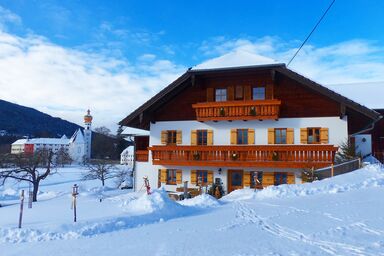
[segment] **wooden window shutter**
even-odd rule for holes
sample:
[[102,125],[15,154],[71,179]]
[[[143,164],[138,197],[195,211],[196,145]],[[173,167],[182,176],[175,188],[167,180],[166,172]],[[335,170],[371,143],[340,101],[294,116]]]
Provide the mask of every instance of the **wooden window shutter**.
[[191,133],[191,145],[197,145],[197,130],[192,130]]
[[214,88],[207,88],[207,102],[213,102],[214,100]]
[[213,130],[208,130],[207,133],[207,145],[213,145]]
[[229,101],[233,101],[234,99],[234,88],[235,87],[231,86],[227,88],[227,100]]
[[176,135],[176,144],[182,144],[182,131],[181,130],[177,130]]
[[287,144],[294,144],[294,129],[292,128],[287,128]]
[[275,132],[274,128],[268,128],[268,144],[274,144],[275,142]]
[[163,145],[167,144],[167,132],[168,131],[164,130],[162,131],[161,132],[161,144]]
[[329,143],[328,128],[321,128],[320,131],[320,140],[321,144],[327,144]]
[[207,183],[209,184],[213,184],[213,171],[208,171],[207,174]]
[[232,145],[236,145],[237,143],[237,129],[231,129],[230,132],[230,144]]
[[307,144],[308,135],[308,131],[307,128],[301,128],[300,131],[300,143],[303,144]]
[[287,176],[287,184],[295,184],[295,177],[293,173],[288,173]]
[[262,184],[263,186],[267,186],[274,185],[274,173],[272,172],[264,172],[263,175]]
[[161,173],[160,182],[162,183],[166,183],[167,181],[167,169],[161,169]]
[[248,129],[248,144],[253,145],[251,144],[255,144],[255,130],[253,129]]
[[266,87],[266,99],[272,99],[274,98],[273,93],[273,84],[267,84]]
[[182,184],[182,170],[177,170],[176,173],[176,183],[178,184]]
[[249,172],[244,172],[243,175],[243,181],[244,187],[250,187],[251,183],[251,173]]
[[244,99],[247,100],[251,100],[252,98],[252,91],[251,86],[245,86],[244,89]]
[[191,170],[191,184],[192,184],[196,185],[197,183],[197,171],[195,170]]

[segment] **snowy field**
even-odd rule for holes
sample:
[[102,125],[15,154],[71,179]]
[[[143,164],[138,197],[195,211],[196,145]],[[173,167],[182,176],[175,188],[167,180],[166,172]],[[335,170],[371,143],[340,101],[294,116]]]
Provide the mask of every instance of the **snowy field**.
[[[156,189],[151,196],[113,188],[113,182],[108,183],[108,187],[101,190],[99,181],[80,181],[81,168],[61,168],[58,175],[50,177],[43,181],[37,201],[30,210],[25,203],[23,227],[18,230],[18,194],[20,189],[29,189],[25,184],[8,183],[0,189],[0,235],[0,255],[28,255],[32,256],[53,255],[185,255],[370,255],[384,255],[384,170],[377,165],[371,165],[357,171],[310,184],[290,185],[269,188],[256,192],[250,189],[237,190],[219,201],[207,195],[179,202],[171,201],[163,191]],[[80,185],[80,194],[78,198],[78,223],[73,223],[70,191],[74,182]]]

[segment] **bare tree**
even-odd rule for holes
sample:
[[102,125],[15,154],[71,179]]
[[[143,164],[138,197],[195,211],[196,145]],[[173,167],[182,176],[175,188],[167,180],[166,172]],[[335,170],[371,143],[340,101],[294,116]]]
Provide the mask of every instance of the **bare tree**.
[[116,170],[115,175],[116,180],[115,183],[117,187],[118,188],[119,188],[131,178],[130,175],[132,170],[129,168],[125,168],[126,167]]
[[54,173],[53,170],[54,168],[52,162],[53,157],[54,153],[50,150],[40,150],[32,154],[24,154],[12,155],[8,154],[6,158],[5,163],[6,168],[0,171],[0,180],[2,185],[4,185],[5,181],[9,179],[13,179],[20,182],[23,181],[32,183],[33,189],[33,201],[36,202],[40,182],[46,178],[50,175]]
[[108,128],[104,126],[100,126],[102,127],[98,127],[94,129],[95,132],[109,136],[111,135],[111,130]]
[[61,166],[64,167],[65,164],[71,164],[73,160],[72,159],[67,149],[63,147],[62,147],[56,152],[55,161],[56,163]]
[[105,180],[115,178],[117,174],[116,173],[116,169],[115,164],[111,161],[107,159],[106,160],[102,159],[95,159],[97,160],[92,160],[87,166],[88,172],[86,172],[83,176],[83,180],[90,180],[97,179],[101,181],[103,187],[105,184]]

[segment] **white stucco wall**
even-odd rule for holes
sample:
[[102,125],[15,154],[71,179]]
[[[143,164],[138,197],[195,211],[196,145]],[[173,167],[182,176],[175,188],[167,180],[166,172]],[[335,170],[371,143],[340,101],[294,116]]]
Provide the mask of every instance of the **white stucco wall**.
[[372,139],[370,134],[362,134],[360,135],[355,135],[355,140],[356,152],[360,153],[363,157],[367,156],[371,154],[372,154]]
[[324,127],[329,128],[329,144],[340,145],[348,137],[347,122],[347,118],[341,119],[338,117],[323,117],[321,118],[282,118],[277,121],[273,120],[268,120],[260,121],[256,120],[248,121],[237,121],[227,122],[229,121],[211,122],[185,121],[161,122],[151,123],[150,132],[150,145],[161,145],[161,141],[160,139],[162,130],[182,130],[182,145],[191,145],[190,135],[192,130],[201,129],[208,129],[213,130],[213,141],[214,145],[230,145],[230,129],[238,128],[239,129],[243,128],[245,129],[250,128],[255,129],[255,145],[266,145],[268,137],[268,128],[294,128],[294,144],[300,144],[300,128],[313,127]]

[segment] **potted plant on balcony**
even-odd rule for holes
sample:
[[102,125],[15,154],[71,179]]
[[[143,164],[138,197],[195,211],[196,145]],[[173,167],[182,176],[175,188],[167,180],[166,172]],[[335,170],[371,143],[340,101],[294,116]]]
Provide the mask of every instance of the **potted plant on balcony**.
[[250,114],[252,116],[256,116],[257,112],[256,114],[256,109],[253,105],[250,109],[249,115]]
[[225,116],[225,110],[222,106],[219,110],[220,117],[221,116]]
[[193,160],[200,160],[201,155],[200,154],[199,152],[195,152],[193,155]]
[[239,156],[237,153],[232,153],[231,156],[232,161],[233,160],[237,160]]
[[274,161],[278,161],[279,160],[279,156],[277,152],[275,150],[272,154],[272,160]]

